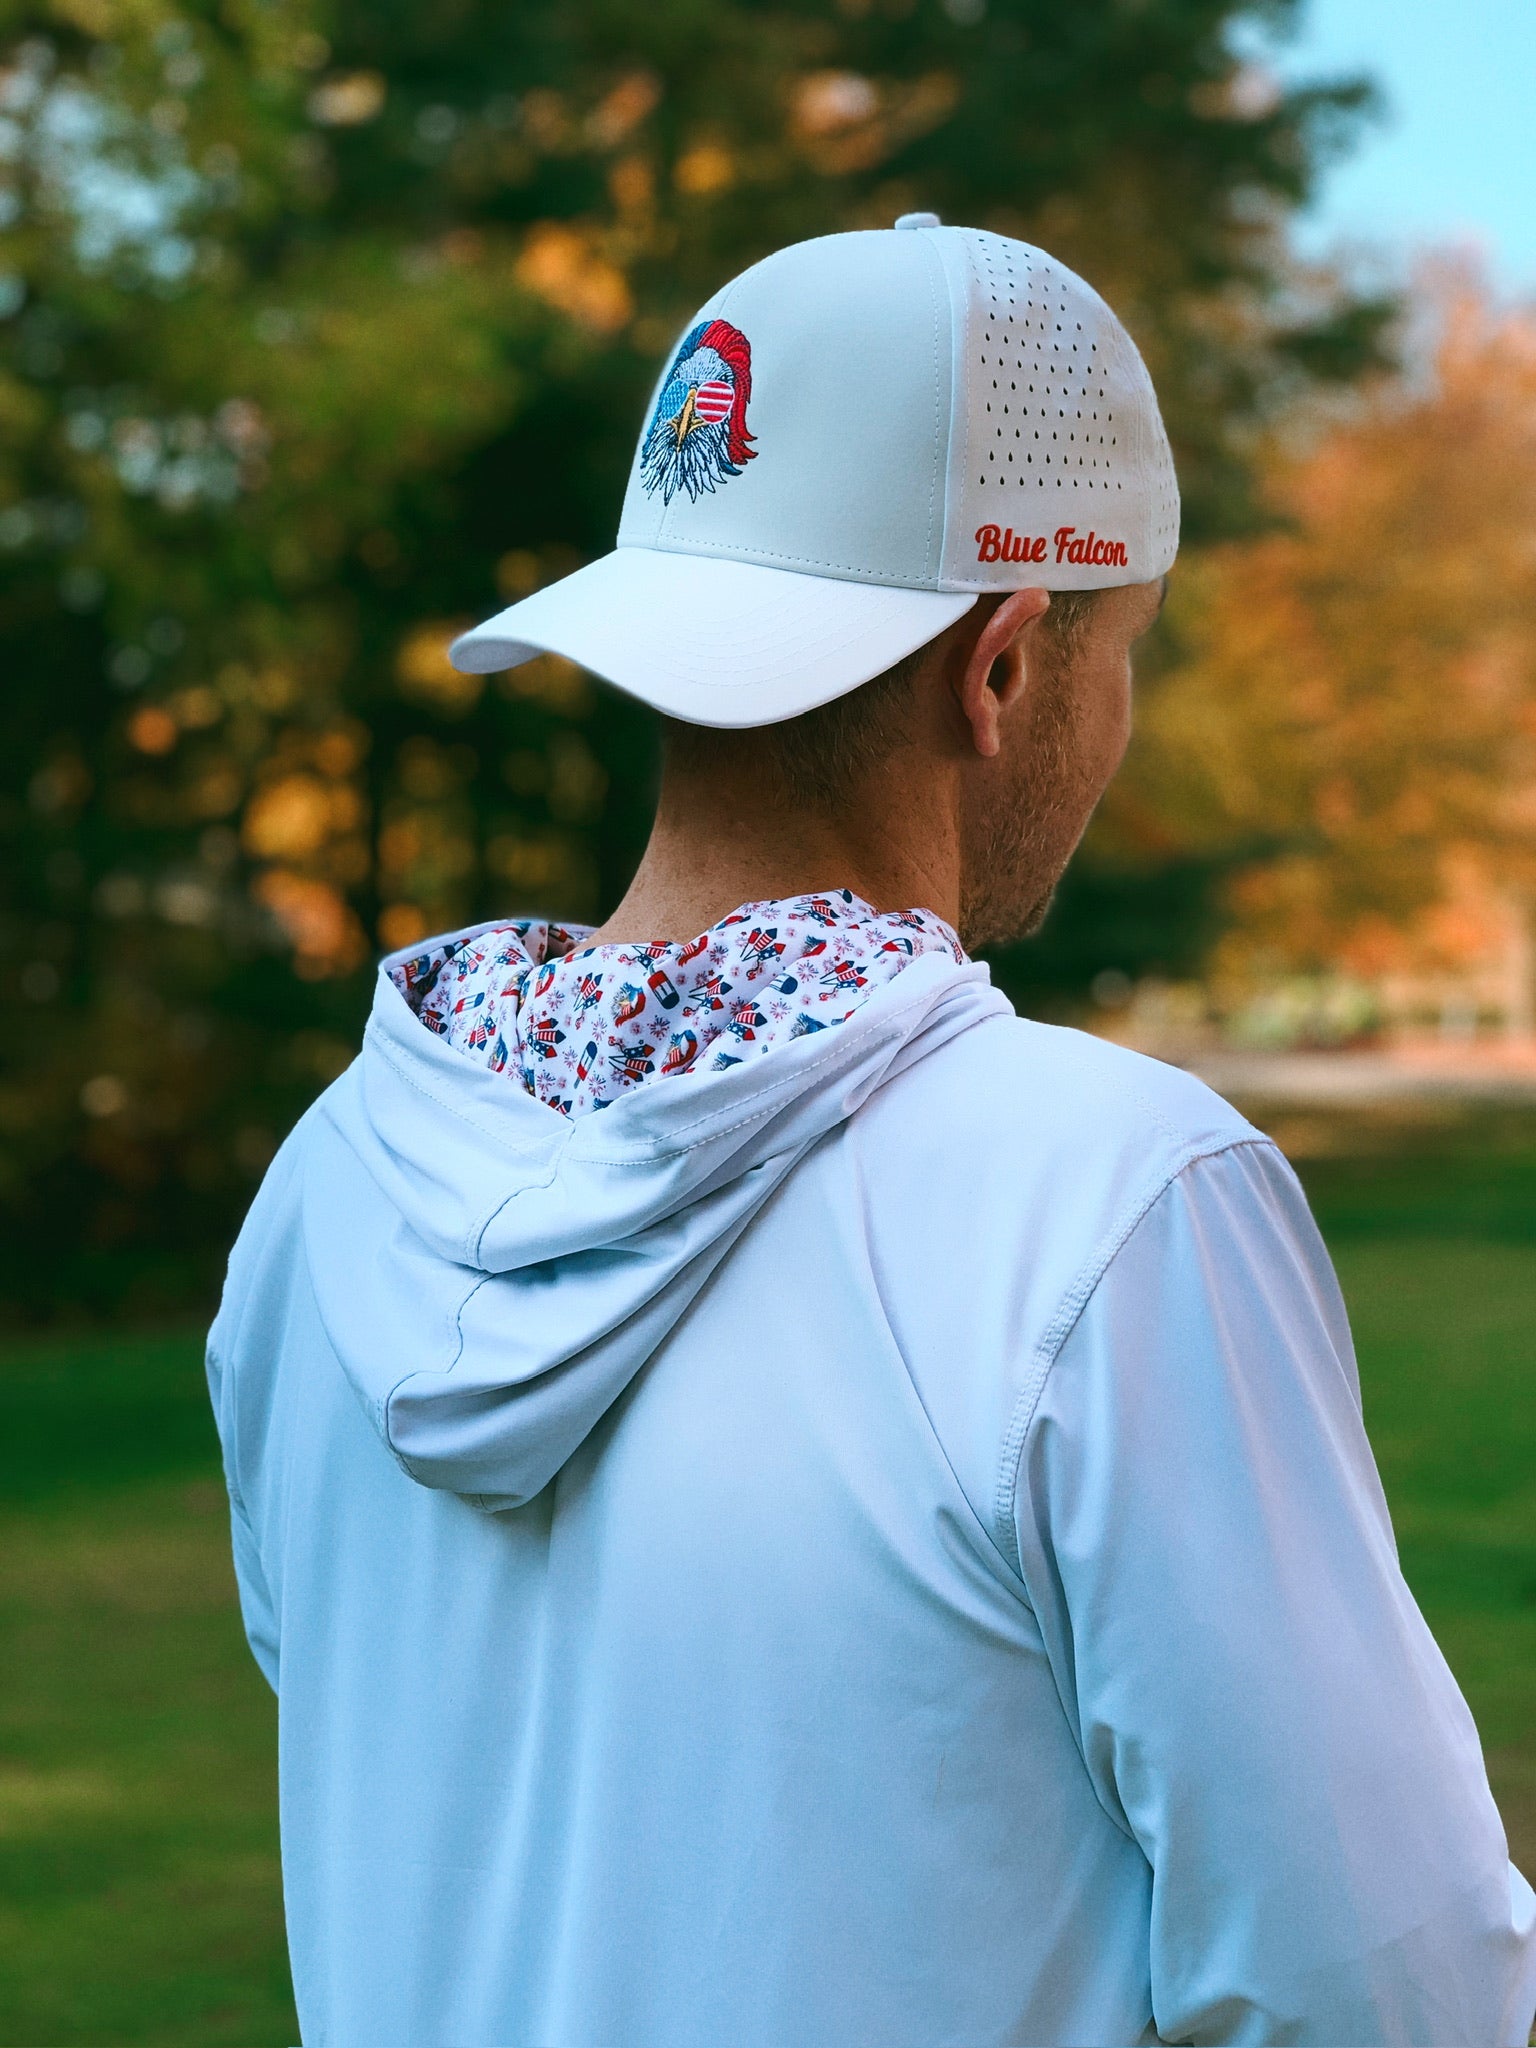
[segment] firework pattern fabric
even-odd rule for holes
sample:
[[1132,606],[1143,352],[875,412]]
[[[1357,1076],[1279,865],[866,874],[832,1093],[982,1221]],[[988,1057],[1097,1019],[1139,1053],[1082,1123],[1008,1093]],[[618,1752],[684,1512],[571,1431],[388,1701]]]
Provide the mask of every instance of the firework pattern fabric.
[[568,1117],[599,1109],[641,1082],[730,1067],[794,1038],[837,1026],[856,1013],[866,995],[923,953],[942,952],[961,964],[967,958],[953,929],[934,913],[918,910],[882,913],[847,890],[745,904],[691,941],[581,946],[590,928],[519,919],[461,940],[435,943],[390,970],[395,984],[424,1024],[451,1045],[496,1071],[507,1071],[535,1096]]

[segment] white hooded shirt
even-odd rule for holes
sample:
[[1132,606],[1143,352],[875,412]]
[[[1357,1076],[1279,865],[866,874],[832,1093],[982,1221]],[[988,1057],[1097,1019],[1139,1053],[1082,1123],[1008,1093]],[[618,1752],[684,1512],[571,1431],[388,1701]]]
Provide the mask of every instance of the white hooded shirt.
[[777,1037],[759,1056],[634,1085],[593,1114],[568,1114],[423,1024],[386,961],[360,1058],[304,1118],[274,1162],[236,1247],[209,1353],[249,1638],[279,1697],[284,1877],[296,1993],[307,2048],[719,2048],[988,2048],[1005,2043],[1524,2043],[1536,2000],[1536,1899],[1509,1863],[1470,1716],[1404,1582],[1366,1434],[1343,1305],[1297,1182],[1272,1145],[1193,1078],[1077,1033],[1020,1021],[976,966],[936,945],[873,977],[834,1029]]

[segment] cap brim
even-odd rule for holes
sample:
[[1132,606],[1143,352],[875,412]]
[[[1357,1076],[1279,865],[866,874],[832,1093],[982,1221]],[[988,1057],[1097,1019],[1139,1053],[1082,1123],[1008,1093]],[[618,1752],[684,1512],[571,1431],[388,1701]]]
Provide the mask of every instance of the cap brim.
[[453,666],[467,673],[501,672],[546,651],[562,655],[665,713],[700,725],[741,728],[775,723],[842,696],[935,637],[976,603],[975,593],[940,593],[801,573],[730,559],[625,546],[548,586],[459,637],[449,650]]

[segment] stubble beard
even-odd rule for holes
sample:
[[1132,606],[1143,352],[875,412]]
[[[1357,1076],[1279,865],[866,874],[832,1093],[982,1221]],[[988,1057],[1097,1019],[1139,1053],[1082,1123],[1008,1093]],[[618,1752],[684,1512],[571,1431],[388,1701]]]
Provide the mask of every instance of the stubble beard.
[[999,781],[967,833],[963,860],[959,934],[968,951],[1023,940],[1039,930],[1049,913],[1060,879],[1091,814],[1095,792],[1084,760],[1068,667],[1062,664],[1042,675],[1031,732],[1012,781]]

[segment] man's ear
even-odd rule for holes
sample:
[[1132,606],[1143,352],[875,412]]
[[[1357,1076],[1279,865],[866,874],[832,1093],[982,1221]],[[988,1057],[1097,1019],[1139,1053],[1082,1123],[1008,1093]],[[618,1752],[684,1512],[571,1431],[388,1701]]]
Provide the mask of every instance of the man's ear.
[[1001,714],[1013,705],[1029,685],[1024,631],[1050,608],[1050,593],[1038,587],[1010,592],[989,614],[953,684],[959,708],[970,726],[975,752],[987,758],[1001,751]]

